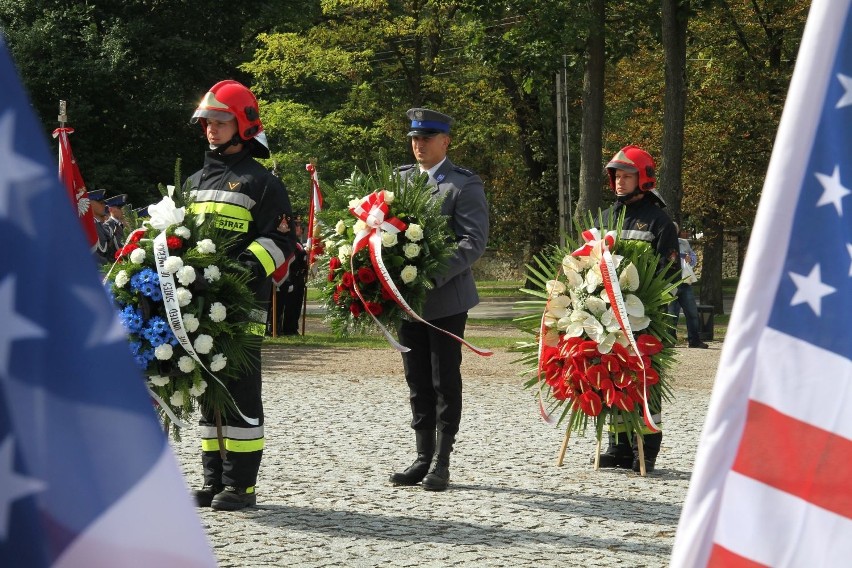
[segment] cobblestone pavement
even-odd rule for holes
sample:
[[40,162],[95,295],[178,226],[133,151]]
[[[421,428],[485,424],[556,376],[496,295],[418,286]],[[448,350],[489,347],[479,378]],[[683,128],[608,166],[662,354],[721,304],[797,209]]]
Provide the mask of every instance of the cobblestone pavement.
[[[721,345],[715,342],[710,350],[676,349],[680,361],[673,374],[674,400],[664,408],[665,433],[656,471],[645,478],[626,470],[594,470],[588,461],[596,449],[592,433],[571,438],[562,468],[555,465],[565,430],[548,426],[538,416],[531,392],[523,389],[514,353],[498,353],[488,359],[466,354],[463,367],[465,398],[462,426],[451,461],[451,487],[445,492],[427,492],[418,487],[394,488],[387,481],[388,475],[407,466],[414,458],[414,442],[399,355],[389,350],[308,350],[285,346],[264,349],[264,378],[267,443],[258,486],[258,506],[237,512],[198,511],[222,567],[442,566],[535,567],[557,562],[572,566],[667,566]],[[174,447],[190,485],[201,485],[197,433],[191,428]]]

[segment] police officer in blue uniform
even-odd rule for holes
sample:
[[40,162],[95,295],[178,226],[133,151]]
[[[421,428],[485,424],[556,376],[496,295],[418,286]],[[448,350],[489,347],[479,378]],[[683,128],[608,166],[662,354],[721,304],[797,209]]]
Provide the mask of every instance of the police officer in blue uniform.
[[105,200],[105,189],[97,189],[88,191],[89,206],[91,207],[95,225],[97,240],[92,250],[95,258],[99,264],[104,265],[113,263],[115,254],[121,245],[117,240],[114,233],[113,227],[106,222],[108,215]]
[[[468,311],[479,302],[471,267],[485,250],[489,232],[489,214],[482,179],[473,172],[453,164],[447,156],[453,119],[445,114],[425,108],[413,108],[406,113],[411,122],[409,136],[417,164],[400,167],[398,172],[405,177],[428,173],[433,198],[442,201],[442,213],[448,216],[450,229],[455,235],[457,247],[444,273],[435,278],[435,288],[428,292],[421,317],[436,326],[463,338]],[[411,426],[415,431],[417,458],[406,470],[390,475],[390,482],[395,485],[414,485],[421,482],[425,490],[444,491],[450,482],[449,459],[459,428],[462,409],[461,344],[447,335],[418,322],[408,321],[399,327],[399,341],[412,349],[402,355],[412,414]]]

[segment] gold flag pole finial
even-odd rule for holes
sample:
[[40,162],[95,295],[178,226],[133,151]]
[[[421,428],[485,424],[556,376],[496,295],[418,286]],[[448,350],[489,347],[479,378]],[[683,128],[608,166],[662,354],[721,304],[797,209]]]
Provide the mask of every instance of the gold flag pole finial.
[[64,127],[67,121],[67,102],[64,100],[59,100],[59,111],[58,120],[60,123],[60,127]]

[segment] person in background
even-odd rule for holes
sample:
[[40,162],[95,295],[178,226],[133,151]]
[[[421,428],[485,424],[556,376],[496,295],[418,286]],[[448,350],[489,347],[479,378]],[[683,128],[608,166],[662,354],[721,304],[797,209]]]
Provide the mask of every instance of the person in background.
[[[191,188],[198,191],[190,210],[195,214],[207,213],[216,226],[235,237],[227,253],[245,267],[251,275],[249,286],[264,311],[257,315],[259,335],[262,335],[271,288],[271,274],[283,264],[294,249],[295,243],[290,226],[292,213],[288,193],[282,182],[255,159],[270,156],[256,98],[248,88],[232,79],[215,83],[199,103],[190,121],[203,127],[208,147],[202,168],[187,180]],[[253,425],[232,411],[222,415],[224,459],[221,455],[214,414],[211,408],[201,408],[202,459],[204,486],[194,492],[198,506],[224,510],[236,510],[256,504],[256,484],[265,441],[261,387],[261,343],[259,339],[246,355],[253,363],[249,372],[227,386],[236,405],[245,416],[258,419],[258,425]]]
[[112,229],[115,240],[119,248],[124,244],[125,233],[128,223],[124,216],[123,208],[127,203],[127,194],[122,194],[106,199],[104,202],[107,207],[108,216],[104,222]]
[[693,270],[697,263],[697,257],[688,240],[689,232],[685,229],[680,229],[675,222],[678,233],[680,260],[683,282],[678,286],[674,300],[668,305],[668,312],[674,319],[675,335],[681,308],[683,309],[686,321],[688,343],[688,347],[705,349],[709,346],[701,340],[699,334],[699,315],[692,286],[697,280]]
[[[404,178],[427,173],[434,198],[442,201],[442,213],[448,216],[450,230],[454,233],[457,246],[445,272],[435,279],[435,287],[428,292],[422,314],[423,320],[463,338],[468,311],[479,302],[471,266],[484,253],[489,233],[489,211],[481,178],[471,171],[453,164],[447,157],[450,140],[451,117],[430,109],[414,108],[409,110],[411,147],[417,163],[397,168]],[[461,344],[454,339],[420,322],[408,321],[402,323],[398,331],[399,341],[412,350],[402,354],[405,378],[410,392],[409,398],[412,414],[411,427],[415,430],[417,458],[406,470],[390,475],[392,485],[414,485],[421,482],[424,489],[434,491],[446,490],[450,479],[449,458],[459,430],[462,409]]]
[[[648,242],[653,250],[659,255],[658,271],[676,270],[679,277],[679,248],[676,225],[664,210],[665,202],[656,190],[655,165],[652,156],[643,149],[629,144],[617,152],[606,166],[610,187],[616,194],[617,202],[602,214],[602,225],[612,227],[623,211],[624,215],[621,238]],[[622,424],[610,425],[609,448],[599,456],[599,467],[617,467],[630,468],[638,472],[641,468],[637,446],[625,434],[626,426]],[[662,432],[652,433],[648,431],[643,435],[646,472],[652,472],[661,446]],[[661,427],[661,408],[651,405],[654,422]]]
[[105,194],[106,190],[102,189],[88,191],[89,206],[92,211],[96,230],[97,240],[92,250],[95,258],[100,265],[112,264],[115,260],[115,254],[121,245],[116,237],[114,233],[114,228],[107,222],[109,216],[105,202]]

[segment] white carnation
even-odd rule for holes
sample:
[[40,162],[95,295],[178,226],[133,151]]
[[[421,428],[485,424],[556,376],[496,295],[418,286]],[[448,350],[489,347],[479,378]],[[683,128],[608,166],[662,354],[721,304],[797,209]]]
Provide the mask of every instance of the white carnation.
[[194,359],[189,356],[185,355],[178,360],[178,368],[184,373],[190,373],[195,369],[196,365]]
[[384,195],[384,200],[387,205],[392,204],[395,198],[395,194],[394,193],[390,191],[385,190],[383,191]]
[[115,277],[115,286],[119,288],[123,288],[128,282],[129,278],[126,271],[120,270]]
[[219,353],[214,355],[209,366],[211,371],[217,372],[225,368],[227,364],[227,358],[223,354]]
[[188,289],[183,287],[179,287],[175,293],[178,303],[180,307],[184,307],[190,304],[192,300],[192,293]]
[[210,317],[212,321],[217,322],[224,321],[227,316],[227,309],[222,303],[218,302],[214,302],[211,306],[209,312]]
[[175,235],[184,239],[188,239],[191,235],[191,231],[187,227],[183,226],[178,226],[174,231]]
[[206,391],[207,385],[206,381],[202,379],[198,383],[193,385],[189,390],[189,394],[194,397],[197,397],[201,395]]
[[197,243],[196,248],[199,253],[204,254],[212,254],[216,252],[216,247],[211,239],[203,239]]
[[384,232],[382,234],[382,243],[383,247],[392,247],[398,243],[398,238],[396,233]]
[[149,378],[150,383],[156,386],[165,386],[170,382],[170,378],[167,376],[154,375]]
[[145,250],[141,248],[137,248],[132,251],[130,255],[130,259],[132,263],[137,264],[142,264],[145,260],[146,254]]
[[184,266],[183,261],[180,257],[176,256],[168,256],[164,262],[163,267],[164,270],[171,274],[174,274]]
[[190,266],[185,266],[176,272],[176,276],[180,284],[184,286],[187,286],[192,283],[196,280],[196,276],[195,269]]
[[342,220],[338,220],[338,221],[335,226],[335,231],[338,235],[342,235],[344,234],[346,230],[346,226],[344,222]]
[[174,406],[181,407],[184,403],[184,396],[182,391],[176,391],[171,395],[170,399],[170,403]]
[[221,272],[217,265],[212,265],[204,268],[204,279],[211,283],[219,280],[221,276]]
[[406,265],[402,270],[400,274],[403,283],[408,284],[412,282],[416,279],[417,275],[417,267],[410,265]]
[[212,350],[213,344],[213,339],[210,335],[204,334],[200,334],[194,341],[193,345],[197,353],[204,354],[208,354]]
[[195,315],[186,313],[182,317],[185,330],[190,333],[195,332],[198,328],[200,323],[198,319]]
[[171,344],[165,343],[160,345],[155,348],[154,353],[156,359],[164,361],[172,358],[173,354],[173,348]]
[[423,237],[423,231],[421,226],[413,223],[409,224],[405,232],[406,238],[411,241],[420,241]]

